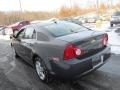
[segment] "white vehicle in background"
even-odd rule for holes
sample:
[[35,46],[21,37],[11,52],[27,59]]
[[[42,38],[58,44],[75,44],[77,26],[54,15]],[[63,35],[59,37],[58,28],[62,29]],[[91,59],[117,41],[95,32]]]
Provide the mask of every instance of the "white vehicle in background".
[[5,40],[10,40],[10,36],[14,33],[13,32],[12,28],[7,27],[4,27],[0,28],[0,39]]
[[73,19],[76,19],[81,22],[82,22],[82,24],[86,23],[86,18],[82,16],[78,16]]
[[95,23],[97,19],[97,17],[92,17],[88,16],[90,17],[86,17],[86,23]]
[[112,25],[120,24],[120,11],[119,11],[117,12],[116,12],[111,16],[110,25],[112,27],[114,26]]

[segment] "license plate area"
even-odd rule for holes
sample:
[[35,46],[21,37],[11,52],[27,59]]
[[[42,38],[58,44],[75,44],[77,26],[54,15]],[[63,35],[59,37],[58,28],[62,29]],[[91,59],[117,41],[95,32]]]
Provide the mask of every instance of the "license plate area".
[[92,64],[93,68],[98,66],[103,63],[104,57],[103,55],[98,55],[100,56],[94,56],[92,59]]

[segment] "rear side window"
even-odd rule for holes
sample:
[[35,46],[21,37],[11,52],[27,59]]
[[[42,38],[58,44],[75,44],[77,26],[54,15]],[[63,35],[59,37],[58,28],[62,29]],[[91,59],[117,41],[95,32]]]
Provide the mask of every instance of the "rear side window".
[[82,32],[88,30],[88,29],[84,27],[73,23],[65,22],[59,22],[61,23],[57,23],[46,26],[44,26],[48,31],[50,33],[54,36],[57,37],[63,36],[75,33]]

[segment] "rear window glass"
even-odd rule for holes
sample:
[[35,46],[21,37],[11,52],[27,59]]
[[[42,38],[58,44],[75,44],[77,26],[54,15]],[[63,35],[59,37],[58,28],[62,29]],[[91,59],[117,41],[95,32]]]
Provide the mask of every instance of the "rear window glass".
[[88,30],[88,29],[84,27],[73,23],[65,22],[59,22],[61,23],[57,23],[46,26],[44,26],[48,31],[50,33],[54,36],[57,37],[63,36],[75,33],[82,32]]

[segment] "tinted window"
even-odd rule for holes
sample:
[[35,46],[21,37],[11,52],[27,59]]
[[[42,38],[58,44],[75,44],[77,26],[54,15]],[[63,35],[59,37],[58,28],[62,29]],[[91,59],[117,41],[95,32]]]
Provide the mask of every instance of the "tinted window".
[[88,29],[84,27],[73,23],[65,22],[59,22],[61,23],[52,24],[44,27],[48,30],[49,34],[50,32],[53,36],[57,37],[67,35],[74,33],[82,32],[88,30]]

